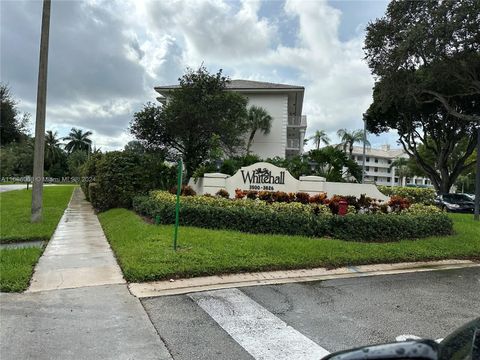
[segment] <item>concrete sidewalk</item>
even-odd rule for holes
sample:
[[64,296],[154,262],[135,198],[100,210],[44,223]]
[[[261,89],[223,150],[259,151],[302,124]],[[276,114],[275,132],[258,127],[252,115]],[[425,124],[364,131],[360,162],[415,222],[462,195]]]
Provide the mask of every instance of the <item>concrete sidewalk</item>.
[[112,251],[107,241],[100,224],[89,202],[84,199],[84,193],[76,187],[70,202],[55,231],[36,267],[28,292],[32,292],[49,290],[101,285],[125,283],[120,269],[116,262]]
[[22,294],[0,294],[0,359],[171,359],[171,356],[155,330],[139,300],[130,294],[111,250],[92,207],[85,199],[80,189],[76,189],[68,207],[36,268],[29,291]]

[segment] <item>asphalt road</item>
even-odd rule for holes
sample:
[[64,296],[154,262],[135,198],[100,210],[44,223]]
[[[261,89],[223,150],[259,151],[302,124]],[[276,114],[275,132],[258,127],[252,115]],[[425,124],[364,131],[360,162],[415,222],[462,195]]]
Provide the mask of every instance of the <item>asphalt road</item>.
[[325,351],[332,352],[363,345],[394,341],[397,336],[407,334],[434,339],[442,338],[464,323],[480,315],[480,267],[472,268],[324,281],[231,289],[185,295],[150,298],[141,301],[158,332],[174,359],[249,359],[258,358],[279,360],[283,358],[310,359],[320,358]]

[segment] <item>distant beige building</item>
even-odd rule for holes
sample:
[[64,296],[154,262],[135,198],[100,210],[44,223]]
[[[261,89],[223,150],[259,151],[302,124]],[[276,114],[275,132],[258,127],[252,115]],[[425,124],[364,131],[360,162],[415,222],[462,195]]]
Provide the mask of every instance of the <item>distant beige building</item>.
[[[421,185],[432,186],[431,182],[428,178],[413,176],[415,177],[405,177],[401,180],[396,173],[396,168],[394,167],[390,169],[392,162],[398,158],[408,158],[408,156],[403,149],[391,149],[389,145],[383,145],[380,149],[368,148],[366,149],[365,162],[365,182],[372,182],[378,185],[394,186],[417,185]],[[363,165],[363,147],[359,146],[355,146],[353,150],[352,155],[357,164],[361,166]]]
[[[251,152],[264,159],[279,156],[277,157],[286,158],[302,154],[305,135],[307,124],[307,118],[302,113],[304,94],[305,90],[303,86],[299,86],[264,82],[245,80],[231,80],[227,85],[227,91],[234,91],[242,94],[248,98],[248,106],[254,105],[262,107],[272,116],[273,120],[270,133],[265,135],[259,131],[256,132],[251,148]],[[159,86],[154,89],[162,96],[157,99],[162,103],[168,102],[168,97],[171,90],[179,87],[179,85],[172,85],[168,86]]]

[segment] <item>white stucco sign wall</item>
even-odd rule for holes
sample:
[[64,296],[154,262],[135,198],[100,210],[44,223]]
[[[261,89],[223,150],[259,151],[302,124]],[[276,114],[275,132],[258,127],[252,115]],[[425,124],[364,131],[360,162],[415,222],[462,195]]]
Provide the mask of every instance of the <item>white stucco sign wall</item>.
[[226,179],[225,187],[228,192],[234,194],[235,189],[262,191],[273,191],[296,192],[291,189],[298,189],[298,180],[293,177],[287,170],[265,162],[260,162],[249,166],[243,167],[234,175]]
[[285,168],[281,168],[266,162],[260,162],[249,166],[241,168],[237,173],[232,176],[220,173],[207,173],[195,183],[191,178],[188,184],[193,187],[197,194],[210,194],[214,195],[218,190],[223,189],[227,190],[231,197],[235,197],[235,189],[262,191],[305,192],[312,194],[325,192],[329,196],[338,195],[345,196],[352,195],[358,197],[363,193],[370,197],[384,201],[389,199],[379,191],[375,185],[371,184],[361,184],[330,182],[325,182],[325,178],[314,176],[303,176],[298,180],[293,177]]

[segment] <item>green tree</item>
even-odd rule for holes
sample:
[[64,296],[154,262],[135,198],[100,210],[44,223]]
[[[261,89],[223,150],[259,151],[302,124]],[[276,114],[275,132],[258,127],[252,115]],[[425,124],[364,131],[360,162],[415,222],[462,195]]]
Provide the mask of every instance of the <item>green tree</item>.
[[51,166],[61,158],[63,150],[60,147],[60,140],[58,137],[58,133],[48,130],[45,135],[45,163],[46,167]]
[[29,115],[25,114],[20,119],[20,114],[17,108],[17,104],[11,95],[8,86],[0,83],[0,144],[3,146],[7,145],[12,142],[18,142],[25,139],[27,136],[26,126],[28,125]]
[[356,162],[349,158],[347,156],[345,152],[333,146],[326,146],[325,148],[312,150],[308,154],[308,160],[314,164],[314,175],[322,176],[326,178],[327,181],[338,182],[345,182],[345,179],[352,177],[358,182],[361,180],[362,174],[362,169]]
[[305,176],[312,175],[314,171],[312,168],[311,160],[309,159],[308,154],[302,154],[304,155],[299,155],[288,158],[287,159],[279,157],[270,158],[265,161],[279,167],[285,168],[289,171],[291,175],[297,179],[301,176]]
[[395,168],[395,173],[399,178],[399,185],[404,186],[405,184],[403,179],[412,175],[412,171],[410,167],[410,163],[409,159],[401,157],[398,157],[391,163],[390,168],[391,169]]
[[[349,158],[352,159],[353,148],[355,143],[362,143],[363,145],[364,139],[364,135],[363,130],[357,130],[349,131],[346,129],[341,129],[336,132],[341,140],[341,145],[345,153],[348,149]],[[370,147],[369,141],[365,139],[365,146]]]
[[82,168],[83,164],[87,161],[87,152],[83,150],[76,150],[68,155],[67,161],[69,173],[71,177],[80,177],[82,173]]
[[225,90],[229,80],[223,76],[221,70],[217,73],[212,75],[203,66],[196,71],[189,70],[179,80],[180,84],[179,88],[171,90],[167,104],[161,108],[149,102],[142,111],[135,113],[129,128],[132,134],[149,148],[161,149],[182,157],[185,165],[187,179],[192,176],[196,168],[207,160],[212,142],[212,138],[216,133],[220,138],[220,142],[225,151],[231,154],[236,152],[244,146],[244,135],[247,129],[247,99],[238,93]]
[[326,145],[329,145],[330,141],[330,140],[327,134],[324,130],[317,130],[314,134],[314,135],[307,139],[309,140],[313,140],[316,149],[319,149],[322,142]]
[[33,159],[34,143],[33,139],[28,137],[20,142],[12,142],[9,144],[0,148],[0,169],[2,177],[18,177],[31,176],[33,169]]
[[[377,134],[393,129],[397,131],[404,150],[430,178],[437,191],[447,192],[460,174],[475,164],[468,160],[477,143],[475,134],[480,112],[480,53],[478,18],[480,4],[477,0],[451,1],[434,1],[393,1],[389,5],[385,16],[368,25],[365,46],[366,59],[376,79],[373,95],[374,101],[367,111],[365,117],[369,131]],[[432,154],[435,159],[433,163],[429,158]],[[422,145],[427,154],[422,153]]]
[[138,154],[142,154],[146,153],[147,149],[145,147],[140,141],[136,140],[132,140],[125,145],[124,150],[126,152],[130,152]]
[[247,122],[248,130],[250,133],[247,143],[246,149],[246,153],[250,155],[250,148],[253,141],[255,135],[258,130],[267,136],[270,132],[273,119],[264,108],[257,106],[253,105],[249,108],[248,113]]
[[[476,0],[432,0],[428,1],[393,1],[388,5],[385,17],[368,24],[365,45],[366,58],[373,74],[380,78],[388,78],[394,88],[400,84],[405,95],[413,98],[420,103],[434,103],[440,106],[453,118],[464,120],[479,120],[478,97],[480,93],[480,63],[480,29],[478,22],[480,11],[480,3]],[[465,106],[465,99],[469,103],[476,103],[477,107]]]
[[87,153],[91,151],[92,140],[89,138],[93,132],[89,131],[84,132],[82,129],[72,128],[68,136],[62,139],[68,141],[65,146],[65,150],[70,153],[73,153],[79,151],[83,151],[87,152]]

